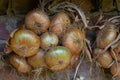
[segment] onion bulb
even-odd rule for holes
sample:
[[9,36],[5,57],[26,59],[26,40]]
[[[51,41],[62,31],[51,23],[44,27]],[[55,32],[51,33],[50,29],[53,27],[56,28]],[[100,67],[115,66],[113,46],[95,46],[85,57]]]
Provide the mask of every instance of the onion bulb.
[[117,43],[111,46],[111,51],[112,49],[111,54],[114,59],[117,59],[118,62],[120,62],[120,41],[117,42]]
[[40,40],[41,44],[41,48],[45,50],[47,50],[52,47],[56,46],[58,43],[58,39],[57,35],[51,32],[47,32],[43,33],[40,37],[41,39]]
[[19,71],[25,73],[30,72],[31,68],[31,66],[27,63],[26,59],[22,57],[15,54],[10,54],[9,59],[10,63]]
[[27,57],[34,55],[38,52],[40,45],[40,40],[38,36],[33,32],[29,30],[23,30],[22,29],[14,31],[14,33],[12,33],[10,41],[10,46],[13,51],[20,56]]
[[50,24],[50,21],[48,15],[44,12],[37,8],[38,9],[35,9],[31,11],[27,14],[25,18],[25,22],[26,28],[31,30],[36,33],[39,34],[46,31],[48,28]]
[[114,40],[116,39],[118,31],[117,27],[113,24],[111,23],[105,24],[105,27],[98,33],[96,41],[97,47],[102,49],[106,47],[108,45]]
[[[117,63],[115,63],[110,67],[110,71],[112,75],[115,75],[116,74],[116,76],[120,77],[120,63],[119,62],[117,67]],[[116,73],[117,73],[117,74]]]
[[62,45],[66,47],[70,50],[73,55],[78,55],[81,51],[83,47],[84,43],[85,36],[84,31],[81,30],[75,27],[73,28],[69,28],[65,33],[63,36],[62,43]]
[[110,67],[112,62],[113,62],[112,56],[111,56],[109,51],[107,51],[103,53],[100,53],[104,50],[96,48],[94,51],[94,53],[96,56],[99,55],[97,58],[97,62],[104,68],[109,68]]
[[50,31],[54,33],[59,37],[61,37],[63,32],[67,26],[69,23],[70,25],[70,19],[68,15],[64,12],[60,12],[56,14],[53,18],[50,25]]
[[37,54],[30,57],[29,56],[27,60],[30,65],[35,68],[41,68],[46,66],[44,59],[45,55],[45,51],[44,51],[41,49],[40,49]]
[[70,63],[71,57],[71,52],[69,51],[70,50],[65,47],[61,46],[57,46],[55,47],[50,49],[47,53],[45,57],[46,64],[47,64],[50,70],[55,71],[59,71],[64,69],[68,67]]

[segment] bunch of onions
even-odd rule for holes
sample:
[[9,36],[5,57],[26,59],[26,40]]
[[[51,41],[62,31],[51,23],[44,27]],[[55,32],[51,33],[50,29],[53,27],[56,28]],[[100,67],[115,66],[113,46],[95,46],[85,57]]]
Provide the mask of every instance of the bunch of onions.
[[[18,69],[18,65],[24,67],[24,65],[21,61],[19,64],[15,62],[20,61],[19,57],[20,58],[23,58],[20,60],[24,61],[22,60],[24,59],[25,66],[28,67],[28,65],[34,69],[39,68],[48,68],[53,71],[58,71],[63,70],[75,63],[79,56],[79,55],[81,52],[84,45],[85,35],[85,33],[83,29],[79,29],[78,27],[74,26],[68,28],[68,25],[72,25],[69,16],[64,12],[60,12],[56,13],[53,17],[51,21],[51,24],[48,15],[44,12],[43,12],[38,8],[31,11],[26,15],[25,20],[25,25],[23,23],[18,26],[19,28],[11,33],[10,38],[8,41],[8,42],[7,46],[11,49],[7,51],[10,52],[10,50],[13,50],[15,53],[15,57],[19,58],[15,60],[13,57],[14,56],[9,56],[10,58],[10,63],[17,69]],[[23,72],[24,72],[24,68],[23,70],[17,70]],[[25,72],[31,71],[30,70],[30,69],[26,71]],[[24,25],[26,28],[23,28]],[[49,31],[48,29],[49,27]],[[39,37],[38,35],[39,33]]]
[[50,20],[47,14],[39,9],[38,7],[37,9],[35,9],[31,11],[26,15],[25,20],[25,24],[27,29],[31,30],[36,33],[39,34],[43,33],[44,32],[48,30],[46,29],[48,29],[50,24]]

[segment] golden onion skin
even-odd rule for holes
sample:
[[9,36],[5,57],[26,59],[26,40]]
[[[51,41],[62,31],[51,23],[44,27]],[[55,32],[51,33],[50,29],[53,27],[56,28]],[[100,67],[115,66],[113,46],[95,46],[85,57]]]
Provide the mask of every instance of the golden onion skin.
[[47,53],[45,57],[46,64],[47,64],[50,70],[54,71],[58,71],[63,70],[67,68],[69,66],[70,62],[72,56],[70,51],[65,47],[61,46],[57,46],[55,47],[50,49]]
[[70,50],[73,55],[78,55],[81,51],[84,45],[85,36],[84,31],[81,30],[75,27],[76,28],[69,28],[65,33],[63,36],[62,43],[62,45],[66,47]]
[[117,61],[120,62],[120,41],[117,42],[117,43],[111,46],[112,50],[111,54],[114,59],[118,58],[117,59]]
[[[120,77],[120,63],[118,63],[118,67],[117,67],[117,64],[115,63],[110,67],[110,71],[112,75],[115,75],[117,73],[117,75],[115,76]],[[118,72],[118,73],[117,72]]]
[[16,32],[14,32],[14,33],[11,37],[10,42],[10,46],[13,51],[20,56],[27,57],[34,55],[38,52],[40,45],[40,40],[38,36],[33,32],[29,30],[25,30],[19,29],[21,30],[16,30]]
[[117,26],[113,25],[115,24],[109,23],[107,24],[105,24],[105,26],[98,34],[96,39],[96,43],[97,47],[102,49],[106,47],[108,45],[113,41],[116,39],[118,32]]
[[46,31],[47,31],[48,27],[49,29],[50,24],[50,20],[47,14],[39,9],[38,7],[37,9],[35,9],[31,11],[26,15],[25,20],[25,24],[27,29],[29,29],[38,34],[40,34]]
[[99,49],[97,48],[93,50],[95,51],[94,52],[95,56],[99,55],[97,58],[97,62],[104,68],[109,68],[111,63],[113,62],[113,60],[112,56],[111,56],[109,51],[107,51],[103,53],[100,53],[104,50],[103,49]]
[[46,32],[44,33],[40,36],[41,40],[40,38],[41,45],[41,48],[45,50],[47,50],[51,48],[52,47],[58,46],[57,45],[59,41],[59,40],[56,34],[55,34],[51,32]]
[[25,58],[22,57],[15,54],[12,54],[9,56],[9,60],[12,65],[19,71],[25,73],[30,72],[32,68],[31,67],[27,62]]
[[56,14],[53,18],[50,25],[50,31],[54,33],[59,37],[61,37],[63,32],[67,26],[69,23],[70,25],[70,19],[68,15],[64,12],[60,12]]
[[45,51],[44,51],[41,49],[40,49],[37,54],[36,54],[32,56],[27,58],[28,63],[34,68],[42,68],[46,66],[44,58],[45,58]]

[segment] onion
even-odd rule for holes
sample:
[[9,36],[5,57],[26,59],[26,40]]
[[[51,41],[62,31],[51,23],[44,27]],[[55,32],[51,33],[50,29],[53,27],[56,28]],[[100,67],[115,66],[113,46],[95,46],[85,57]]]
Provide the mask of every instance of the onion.
[[114,59],[117,59],[118,62],[120,62],[120,41],[117,42],[117,43],[111,46],[112,50],[113,49],[111,53],[111,54]]
[[113,60],[111,56],[109,51],[107,51],[103,53],[100,53],[104,50],[96,48],[94,51],[94,53],[96,56],[99,55],[97,59],[97,62],[104,68],[109,68],[110,67],[112,62],[113,62]]
[[36,34],[29,30],[16,30],[12,32],[15,32],[11,34],[10,45],[11,49],[17,54],[20,56],[28,57],[34,55],[38,52],[40,46],[40,42],[39,38]]
[[68,15],[64,12],[60,12],[56,14],[53,18],[50,25],[50,31],[54,33],[59,37],[61,37],[61,36],[63,32],[67,26],[69,23],[70,25],[70,19]]
[[105,24],[105,27],[98,33],[96,41],[97,47],[102,49],[106,47],[108,45],[114,40],[116,39],[118,31],[117,27],[113,24],[111,23]]
[[118,43],[117,41],[116,47],[114,49],[115,53],[118,53],[119,55],[120,51],[120,40]]
[[63,36],[62,43],[62,45],[66,47],[70,50],[73,55],[78,55],[81,51],[83,47],[84,43],[85,36],[84,31],[81,30],[75,27],[76,28],[69,28],[65,33]]
[[56,46],[58,47],[51,48],[47,53],[45,57],[46,64],[48,65],[49,69],[53,71],[57,71],[62,70],[68,67],[70,63],[71,57],[71,53],[66,47],[60,46]]
[[9,60],[12,65],[19,71],[25,73],[30,72],[31,68],[31,66],[27,63],[25,58],[22,57],[15,54],[11,54],[9,57]]
[[29,56],[27,60],[30,65],[35,68],[41,68],[46,66],[44,59],[45,55],[45,51],[44,51],[41,49],[40,49],[37,54],[30,57]]
[[[112,75],[115,75],[117,76],[120,77],[120,63],[118,63],[118,67],[117,68],[117,63],[115,63],[111,66],[110,71]],[[116,74],[116,73],[117,73],[118,74]]]
[[56,46],[58,43],[58,39],[57,35],[53,34],[55,33],[50,32],[47,32],[43,33],[40,37],[42,38],[40,40],[41,44],[41,48],[45,50],[47,50],[52,47]]
[[37,8],[37,9],[31,11],[27,14],[25,18],[25,22],[26,28],[31,30],[36,33],[39,34],[46,31],[48,28],[50,24],[50,21],[48,15],[44,12],[41,11],[41,10]]

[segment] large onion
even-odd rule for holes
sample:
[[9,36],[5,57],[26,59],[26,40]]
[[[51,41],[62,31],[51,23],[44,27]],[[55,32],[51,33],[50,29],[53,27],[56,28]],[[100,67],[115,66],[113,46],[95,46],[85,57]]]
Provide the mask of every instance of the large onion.
[[56,46],[58,43],[58,39],[57,35],[51,32],[47,32],[43,33],[40,37],[42,38],[40,40],[41,44],[41,48],[45,50],[47,50],[52,47]]
[[41,68],[46,66],[44,59],[45,55],[45,51],[44,51],[41,49],[40,49],[37,54],[30,57],[29,56],[27,60],[30,65],[35,68]]
[[50,31],[54,33],[59,37],[61,37],[62,34],[64,30],[67,26],[69,23],[70,25],[70,19],[68,15],[64,12],[60,12],[56,14],[53,18],[50,25]]
[[12,65],[19,71],[25,73],[30,71],[31,70],[31,66],[27,63],[26,59],[22,57],[15,54],[11,54],[9,57],[9,60]]
[[97,45],[97,47],[102,49],[103,48],[104,48],[114,40],[115,40],[115,39],[117,36],[118,31],[116,26],[115,25],[111,23],[109,23],[105,24],[105,27],[98,33],[96,41]]
[[35,9],[31,11],[26,15],[25,20],[25,24],[27,28],[33,31],[38,34],[39,34],[46,31],[48,28],[50,24],[50,21],[48,16],[44,11],[43,13],[40,9],[36,8],[38,9]]
[[65,33],[63,36],[62,43],[62,45],[66,47],[70,50],[72,54],[77,55],[81,52],[82,48],[83,48],[85,36],[84,31],[81,30],[75,27],[76,28],[69,28]]
[[49,69],[51,69],[53,71],[57,71],[62,70],[68,67],[70,63],[71,57],[71,53],[66,47],[60,46],[56,46],[58,47],[51,48],[47,53],[45,57],[46,64],[48,65]]
[[40,41],[38,36],[33,32],[29,30],[20,30],[22,29],[14,31],[14,33],[12,33],[10,41],[10,46],[13,51],[17,54],[21,56],[28,57],[33,55],[37,53],[39,49],[40,45]]
[[109,51],[107,51],[103,53],[100,53],[104,50],[96,48],[94,51],[95,58],[98,54],[99,56],[97,58],[97,62],[104,68],[109,68],[110,67],[112,62],[113,62],[112,56],[111,56]]

